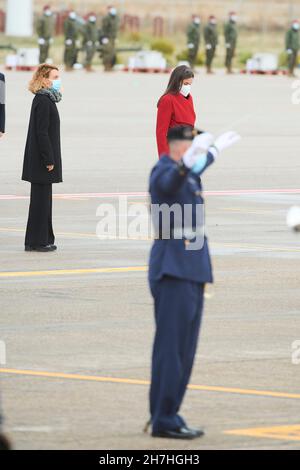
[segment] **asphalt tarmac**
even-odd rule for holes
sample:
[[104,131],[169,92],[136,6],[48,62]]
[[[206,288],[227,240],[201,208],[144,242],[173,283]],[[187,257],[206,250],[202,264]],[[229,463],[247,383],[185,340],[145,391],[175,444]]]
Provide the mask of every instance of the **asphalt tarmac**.
[[[7,135],[0,142],[0,343],[7,356],[1,355],[0,384],[6,431],[17,449],[300,449],[300,345],[295,341],[300,341],[300,236],[288,230],[285,220],[288,207],[300,203],[299,105],[292,103],[292,95],[300,84],[282,76],[225,76],[223,71],[208,77],[199,72],[192,87],[199,127],[217,134],[231,128],[241,133],[243,140],[222,155],[202,178],[206,194],[207,232],[213,257],[215,284],[208,288],[200,341],[190,386],[181,411],[190,425],[205,427],[206,437],[189,442],[154,439],[142,431],[148,416],[148,396],[151,348],[154,329],[152,301],[147,284],[147,266],[152,233],[134,234],[125,208],[148,208],[147,188],[150,169],[157,160],[155,137],[156,102],[166,85],[168,76],[163,74],[86,73],[78,71],[67,75],[63,73],[64,99],[58,106],[61,115],[64,183],[54,186],[54,226],[58,251],[50,254],[24,252],[24,233],[28,209],[29,184],[20,180],[22,161],[32,96],[26,89],[30,72],[7,72]],[[101,211],[115,209],[116,231],[98,236]]]

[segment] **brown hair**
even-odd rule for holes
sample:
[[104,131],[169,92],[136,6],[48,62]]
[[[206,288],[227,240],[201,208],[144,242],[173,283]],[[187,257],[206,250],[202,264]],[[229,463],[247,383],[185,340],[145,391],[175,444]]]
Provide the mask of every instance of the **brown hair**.
[[177,67],[172,71],[167,88],[163,95],[160,98],[157,104],[158,106],[160,102],[160,101],[164,96],[168,94],[172,94],[175,95],[179,93],[182,85],[183,81],[190,78],[194,78],[194,73],[191,68],[185,65],[182,65]]
[[44,63],[39,66],[35,72],[29,84],[28,90],[35,94],[43,88],[47,88],[48,86],[47,79],[49,79],[49,76],[52,70],[59,70],[57,66]]

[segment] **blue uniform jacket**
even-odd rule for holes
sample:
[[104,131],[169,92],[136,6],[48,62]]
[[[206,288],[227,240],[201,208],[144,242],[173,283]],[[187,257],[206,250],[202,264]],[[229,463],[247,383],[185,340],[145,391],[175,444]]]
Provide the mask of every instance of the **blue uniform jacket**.
[[[205,236],[202,248],[195,250],[188,250],[185,236],[179,239],[170,238],[162,240],[159,227],[151,251],[149,265],[149,281],[159,280],[165,275],[169,275],[182,279],[202,283],[212,283],[213,279],[211,263],[207,240]],[[213,154],[208,153],[204,164],[200,171],[196,174],[182,165],[179,165],[168,156],[164,155],[153,168],[150,178],[150,186],[149,190],[151,198],[151,205],[156,205],[167,204],[169,207],[176,203],[182,207],[186,204],[190,204],[192,208],[193,214],[192,221],[193,229],[197,229],[195,225],[196,218],[194,217],[197,205],[203,205],[204,201],[202,197],[202,188],[200,176],[205,170],[214,160]],[[171,217],[170,222],[170,230],[172,234],[173,222]]]

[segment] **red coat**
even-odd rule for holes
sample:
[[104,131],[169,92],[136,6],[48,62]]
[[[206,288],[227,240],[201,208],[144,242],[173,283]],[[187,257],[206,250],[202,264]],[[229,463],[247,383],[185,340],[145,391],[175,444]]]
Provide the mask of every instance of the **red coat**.
[[156,133],[157,143],[159,158],[163,154],[169,154],[169,148],[167,140],[167,133],[170,128],[182,125],[195,126],[196,115],[194,109],[193,99],[191,95],[186,98],[180,93],[176,95],[168,94],[162,97],[158,106],[157,116]]

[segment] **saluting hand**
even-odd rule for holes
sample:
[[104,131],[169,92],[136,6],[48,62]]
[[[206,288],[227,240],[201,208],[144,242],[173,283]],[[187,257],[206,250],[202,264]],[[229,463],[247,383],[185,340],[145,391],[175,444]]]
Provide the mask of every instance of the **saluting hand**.
[[208,149],[212,144],[214,140],[214,136],[208,132],[204,132],[194,138],[192,144],[189,148],[185,153],[183,157],[183,161],[186,167],[191,168],[193,167],[201,153],[207,153]]
[[229,131],[220,135],[215,141],[213,146],[217,149],[219,153],[235,144],[236,143],[241,140],[241,136],[238,133],[234,131]]
[[47,166],[48,172],[49,172],[53,171],[54,167],[54,165],[49,165]]

